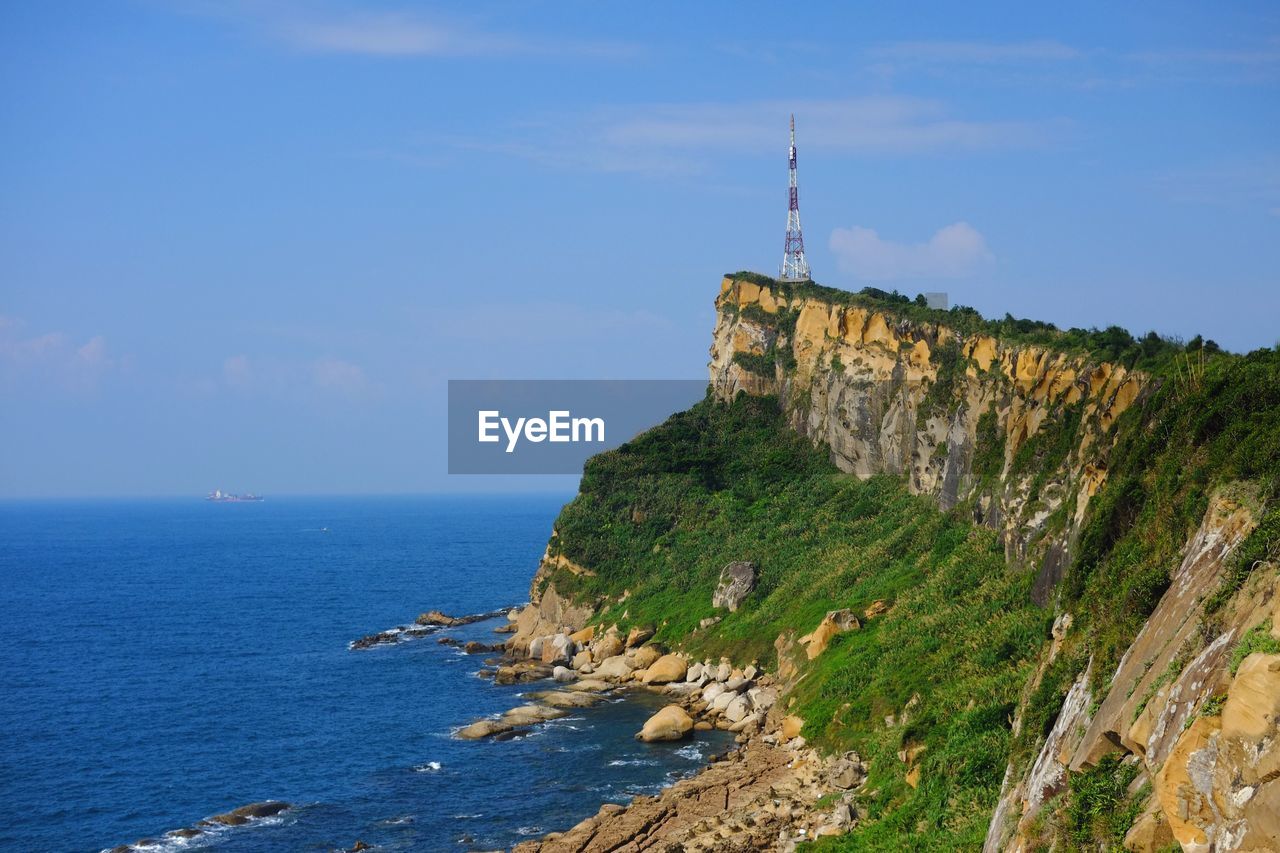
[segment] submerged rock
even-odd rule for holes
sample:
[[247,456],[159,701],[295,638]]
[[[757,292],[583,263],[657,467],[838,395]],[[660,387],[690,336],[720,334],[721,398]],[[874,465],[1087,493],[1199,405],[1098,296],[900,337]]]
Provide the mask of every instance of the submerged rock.
[[208,822],[227,826],[240,826],[252,820],[273,816],[290,808],[290,804],[282,801],[265,801],[239,807],[228,812],[213,816],[207,819]]

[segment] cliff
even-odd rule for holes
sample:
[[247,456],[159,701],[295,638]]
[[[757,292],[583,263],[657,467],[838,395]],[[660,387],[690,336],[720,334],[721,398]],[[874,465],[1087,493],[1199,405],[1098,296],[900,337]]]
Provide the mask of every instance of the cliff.
[[[940,312],[881,291],[855,294],[741,274],[725,278],[717,297],[708,400],[627,445],[588,462],[579,495],[560,516],[511,647],[522,650],[538,637],[588,623],[654,633],[654,643],[773,668],[807,740],[832,753],[855,748],[871,770],[855,804],[856,826],[823,846],[900,850],[906,835],[933,849],[1095,849],[1280,850],[1280,509],[1280,351],[1237,356],[1117,330],[1064,330],[1026,321],[986,321],[967,308]],[[743,560],[754,566],[753,586],[733,610],[714,605],[722,568]]]
[[1000,531],[1010,560],[1038,565],[1036,595],[1041,604],[1060,578],[1091,497],[1106,479],[1105,452],[1114,438],[1113,423],[1143,392],[1146,375],[1083,353],[1068,353],[1037,345],[1007,342],[983,333],[966,334],[938,322],[912,320],[851,295],[812,286],[766,285],[729,277],[721,285],[710,363],[711,384],[718,398],[728,401],[739,392],[777,395],[794,430],[827,447],[835,466],[863,478],[882,473],[902,476],[911,492],[934,495],[943,509],[971,502],[976,520]]

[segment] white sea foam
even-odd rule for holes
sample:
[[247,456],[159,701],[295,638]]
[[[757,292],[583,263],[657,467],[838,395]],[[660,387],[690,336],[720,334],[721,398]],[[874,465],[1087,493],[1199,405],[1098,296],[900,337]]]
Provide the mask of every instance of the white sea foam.
[[432,772],[439,771],[442,765],[437,761],[431,761],[418,765],[413,768],[415,772]]

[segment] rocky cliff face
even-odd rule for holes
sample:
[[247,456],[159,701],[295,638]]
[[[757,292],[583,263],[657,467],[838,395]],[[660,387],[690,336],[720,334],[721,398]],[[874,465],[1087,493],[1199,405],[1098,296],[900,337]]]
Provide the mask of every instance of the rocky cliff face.
[[887,311],[728,277],[722,283],[710,365],[714,393],[726,401],[738,393],[778,395],[795,430],[828,447],[837,467],[863,478],[882,473],[904,476],[913,492],[935,495],[944,509],[972,499],[979,520],[1002,531],[1009,560],[1038,565],[1037,597],[1045,601],[1069,560],[1072,543],[1089,501],[1108,473],[1100,460],[1116,419],[1143,394],[1144,375],[1108,363],[1030,345],[1009,344],[985,335],[963,336],[944,325],[900,319]]
[[[1108,476],[1107,457],[1119,415],[1144,401],[1148,377],[1090,357],[953,330],[944,323],[918,322],[847,294],[727,277],[722,284],[710,364],[711,387],[725,401],[740,393],[777,396],[793,428],[828,450],[838,468],[864,478],[878,474],[901,475],[914,492],[934,495],[942,507],[971,506],[976,521],[1000,530],[1010,565],[1037,573],[1033,599],[1052,607],[1093,498]],[[1069,792],[1071,778],[1111,759],[1128,768],[1129,794],[1146,805],[1125,838],[1126,849],[1155,851],[1176,843],[1186,851],[1280,850],[1280,661],[1280,566],[1256,566],[1247,585],[1210,617],[1204,607],[1262,512],[1253,488],[1239,483],[1214,493],[1201,524],[1184,546],[1180,564],[1170,567],[1171,585],[1110,674],[1095,672],[1092,658],[1082,663],[1033,759],[1009,766],[986,843],[987,851],[1048,849],[1059,836],[1053,812]],[[1014,720],[1015,735],[1043,676],[1072,641],[1072,614],[1058,613],[1053,634]]]

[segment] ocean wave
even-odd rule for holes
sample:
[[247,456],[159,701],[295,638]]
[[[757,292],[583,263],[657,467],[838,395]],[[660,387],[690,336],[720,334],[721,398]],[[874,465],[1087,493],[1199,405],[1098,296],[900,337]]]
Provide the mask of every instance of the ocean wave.
[[440,762],[436,761],[430,761],[413,767],[414,772],[435,772],[440,770],[442,766]]
[[652,759],[616,759],[608,762],[607,766],[656,766],[659,762]]
[[229,832],[267,826],[277,826],[293,820],[296,807],[286,805],[283,810],[274,814],[261,816],[247,815],[243,823],[233,824],[220,823],[213,819],[205,819],[192,826],[166,832],[161,837],[140,839],[132,843],[104,849],[100,853],[120,853],[124,851],[136,851],[140,853],[174,853],[193,847],[203,848],[209,845],[214,839]]

